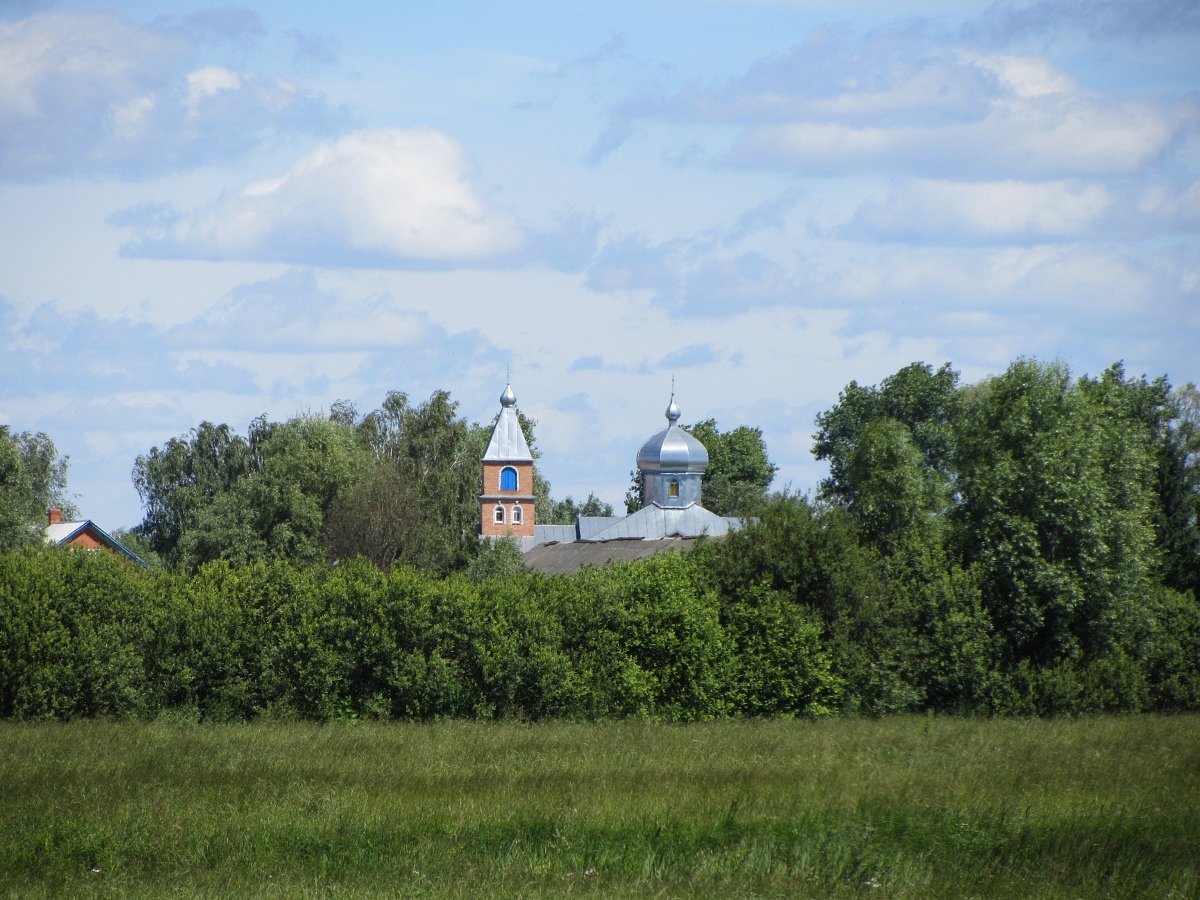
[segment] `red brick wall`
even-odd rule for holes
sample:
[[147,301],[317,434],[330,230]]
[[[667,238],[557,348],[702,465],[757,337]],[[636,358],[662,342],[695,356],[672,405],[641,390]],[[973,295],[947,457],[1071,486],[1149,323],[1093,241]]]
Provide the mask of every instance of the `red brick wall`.
[[[483,465],[483,491],[481,499],[481,533],[486,536],[534,536],[536,521],[533,488],[533,461],[509,462],[485,461]],[[517,470],[518,488],[514,491],[501,491],[500,486],[500,474],[503,469],[510,466]],[[504,509],[504,522],[499,524],[494,521],[494,511],[498,501]],[[513,523],[513,507],[519,503],[524,518],[518,526]]]
[[[499,496],[533,497],[532,487],[533,471],[533,465],[531,461],[518,462],[506,462],[484,461],[483,466],[483,496]],[[500,491],[500,474],[503,469],[512,466],[518,473],[518,489],[514,491]]]
[[111,549],[104,545],[95,537],[89,532],[85,530],[73,538],[66,546],[73,548],[77,548],[89,550],[93,550],[102,548],[107,549]]

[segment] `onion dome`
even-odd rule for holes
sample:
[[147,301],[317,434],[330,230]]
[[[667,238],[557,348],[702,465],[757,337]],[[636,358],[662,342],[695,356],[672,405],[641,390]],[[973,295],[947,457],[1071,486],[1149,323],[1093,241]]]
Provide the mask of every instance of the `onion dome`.
[[515,407],[516,403],[516,398],[510,384],[506,384],[506,387],[500,398],[500,405],[505,408]]
[[644,473],[704,473],[708,463],[708,454],[702,443],[676,424],[681,415],[673,393],[666,412],[668,427],[645,442],[637,456],[637,467]]

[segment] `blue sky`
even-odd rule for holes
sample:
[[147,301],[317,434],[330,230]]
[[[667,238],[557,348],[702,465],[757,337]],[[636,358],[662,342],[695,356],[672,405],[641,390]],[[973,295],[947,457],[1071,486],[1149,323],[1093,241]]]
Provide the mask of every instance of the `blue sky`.
[[0,0],[0,424],[47,432],[70,459],[69,485],[83,513],[108,529],[136,525],[142,512],[129,476],[135,457],[206,419],[243,429],[258,413],[281,419],[349,398],[365,413],[395,389],[418,399],[445,387],[472,421],[490,420],[509,371],[522,410],[537,419],[542,468],[557,497],[595,493],[619,506],[638,446],[661,426],[673,376],[684,420],[762,427],[781,487],[810,491],[824,471],[810,456],[813,420],[850,380],[873,384],[910,362],[952,363],[968,382],[999,372],[1018,355],[1061,360],[1083,375],[1123,359],[1129,373],[1200,382],[1200,2],[1179,0],[1001,0],[997,2],[685,2],[197,5],[133,2],[105,6]]

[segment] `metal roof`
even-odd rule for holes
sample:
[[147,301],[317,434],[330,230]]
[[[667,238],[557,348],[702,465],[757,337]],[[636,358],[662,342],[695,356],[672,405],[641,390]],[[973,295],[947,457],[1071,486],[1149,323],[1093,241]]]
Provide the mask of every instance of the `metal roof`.
[[578,539],[584,541],[592,540],[597,535],[623,519],[623,516],[610,516],[606,517],[596,516],[580,516],[577,521]]
[[709,460],[707,450],[695,437],[677,425],[680,412],[673,394],[666,412],[668,427],[647,440],[637,455],[637,468],[646,473],[669,472],[680,472],[703,473],[706,469]]
[[588,539],[594,541],[603,541],[622,538],[636,538],[648,540],[676,537],[722,536],[741,527],[740,520],[722,517],[696,504],[683,508],[666,508],[651,504],[625,518],[619,519],[606,528],[590,535]]
[[576,525],[551,525],[535,524],[535,540],[532,541],[531,546],[540,543],[563,542],[571,542],[577,539],[577,530]]
[[533,458],[521,427],[516,407],[516,398],[510,385],[506,385],[505,390],[501,396],[500,401],[502,408],[482,461],[531,461]]

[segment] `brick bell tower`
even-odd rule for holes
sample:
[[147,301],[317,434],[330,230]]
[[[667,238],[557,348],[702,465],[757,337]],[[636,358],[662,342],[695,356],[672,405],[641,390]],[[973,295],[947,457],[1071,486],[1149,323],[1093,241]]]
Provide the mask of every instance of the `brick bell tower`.
[[485,537],[514,536],[535,536],[535,499],[533,491],[533,459],[519,421],[515,394],[509,384],[500,397],[501,410],[482,461],[483,487],[481,497],[481,535]]

